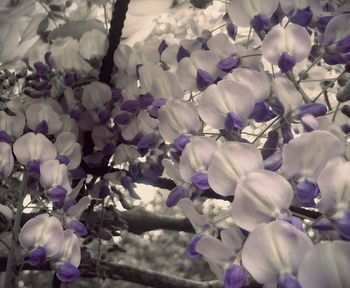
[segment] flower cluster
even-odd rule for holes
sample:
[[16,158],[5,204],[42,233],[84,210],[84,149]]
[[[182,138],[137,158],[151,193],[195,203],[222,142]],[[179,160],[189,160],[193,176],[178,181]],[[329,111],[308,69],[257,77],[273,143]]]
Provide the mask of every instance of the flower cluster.
[[[128,191],[130,198],[139,198],[134,188],[140,177],[156,183],[162,176],[170,178],[175,184],[166,201],[168,207],[178,206],[189,219],[196,233],[187,248],[186,254],[192,258],[203,257],[219,280],[223,281],[226,288],[241,287],[253,281],[272,287],[350,287],[348,272],[350,265],[350,135],[350,14],[324,1],[268,0],[231,0],[221,18],[225,26],[213,32],[204,29],[196,34],[196,38],[178,40],[170,37],[155,36],[133,46],[121,44],[114,54],[115,72],[109,85],[97,79],[96,61],[100,61],[106,50],[106,35],[90,22],[93,29],[64,37],[64,29],[51,32],[53,41],[43,60],[34,63],[26,59],[26,75],[15,79],[24,86],[16,98],[8,88],[6,108],[0,111],[0,177],[21,179],[24,183],[23,191],[34,203],[45,204],[47,212],[29,219],[19,231],[19,243],[27,251],[30,265],[43,266],[48,259],[62,282],[73,282],[80,274],[78,269],[81,259],[81,238],[92,235],[109,241],[113,236],[99,227],[86,227],[80,218],[86,209],[93,210],[95,202],[103,205],[105,196],[115,200],[111,192]],[[198,198],[209,196],[232,201],[226,216],[217,221],[197,212]],[[24,195],[19,195],[19,203],[23,203]]]

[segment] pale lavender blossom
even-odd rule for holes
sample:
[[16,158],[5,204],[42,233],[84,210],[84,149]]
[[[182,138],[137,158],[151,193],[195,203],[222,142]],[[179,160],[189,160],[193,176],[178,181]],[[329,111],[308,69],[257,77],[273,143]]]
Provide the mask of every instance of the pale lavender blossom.
[[350,242],[340,241],[325,241],[318,244],[308,250],[302,260],[298,270],[298,277],[301,287],[310,288],[326,288],[330,287],[339,288],[350,287],[350,277],[349,273],[350,261]]
[[27,125],[33,132],[40,133],[50,135],[55,134],[62,127],[62,123],[60,119],[60,115],[54,111],[52,107],[47,104],[35,103],[30,106],[26,109],[25,114],[26,112]]
[[250,89],[246,85],[240,84],[231,80],[222,80],[216,85],[211,85],[205,90],[200,99],[198,105],[198,110],[199,114],[204,121],[206,123],[212,127],[218,129],[223,129],[225,128],[230,131],[236,131],[242,129],[245,121],[254,109],[255,101]]
[[233,23],[241,27],[250,27],[252,23],[252,19],[256,16],[265,17],[271,17],[276,10],[278,6],[279,0],[232,0],[228,7],[228,14]]
[[[291,287],[297,287],[297,278],[298,268],[305,254],[313,245],[308,236],[288,223],[283,221],[274,221],[267,224],[260,224],[254,231],[250,233],[243,247],[242,258],[243,265],[249,272],[257,282],[267,285],[277,285],[277,287],[286,287],[280,285],[285,281],[294,282],[296,286]],[[308,277],[312,277],[309,273]]]
[[56,158],[61,162],[66,164],[69,170],[72,170],[76,168],[80,165],[81,159],[81,147],[79,143],[77,141],[77,136],[70,132],[61,132],[56,138],[55,144],[57,151],[58,156]]
[[5,178],[10,176],[12,172],[14,165],[14,158],[12,153],[12,149],[10,145],[9,144],[4,142],[0,142],[0,176]]
[[58,253],[61,248],[64,237],[63,228],[60,222],[56,217],[52,216],[51,217],[47,214],[41,214],[29,220],[25,224],[22,228],[19,235],[19,241],[22,247],[28,250],[31,250],[36,248],[41,247],[45,249],[45,257],[51,257]]
[[207,173],[208,167],[211,162],[212,156],[218,148],[217,142],[213,139],[208,137],[200,136],[194,136],[190,138],[190,143],[187,144],[180,158],[180,164],[179,166],[181,178],[187,183],[192,183],[201,190],[204,190],[209,188],[208,184]]
[[298,25],[294,24],[290,24],[284,28],[279,25],[274,26],[267,34],[264,39],[262,43],[262,53],[264,58],[269,62],[274,65],[278,65],[278,66],[282,72],[287,72],[291,70],[295,65],[295,64],[300,62],[307,58],[310,52],[311,48],[311,40],[309,35],[304,28]]
[[190,57],[186,57],[181,60],[177,67],[176,74],[184,90],[194,91],[199,90],[203,90],[211,84],[213,84],[219,75],[219,71],[216,65],[220,59],[212,52],[208,51],[199,50],[193,52]]
[[288,181],[276,173],[269,171],[259,171],[248,174],[243,180],[238,182],[235,192],[235,197],[232,206],[232,218],[236,225],[237,225],[248,231],[252,231],[262,223],[267,223],[289,213],[289,208],[294,196],[293,190]]
[[[162,137],[168,142],[172,143],[178,135],[183,134],[190,134],[195,133],[201,128],[201,124],[197,110],[197,108],[195,104],[191,102],[186,102],[179,100],[169,100],[166,104],[159,109],[159,131]],[[181,113],[178,112],[181,111]]]
[[39,161],[39,163],[49,160],[55,159],[57,153],[55,145],[47,138],[42,134],[35,134],[31,132],[25,134],[16,140],[14,144],[13,149],[15,155],[18,162],[25,165],[33,161]]
[[0,131],[4,131],[5,132],[10,136],[16,138],[20,137],[23,133],[24,128],[25,124],[25,118],[22,112],[18,111],[14,112],[17,114],[15,116],[11,116],[7,115],[4,111],[0,111]]
[[210,187],[217,193],[224,196],[234,195],[237,182],[243,179],[251,172],[263,169],[263,160],[260,151],[255,146],[246,143],[232,142],[226,142],[220,146],[218,150],[214,154],[210,162],[208,170],[208,179]]
[[329,160],[342,154],[344,150],[344,143],[339,140],[336,136],[326,131],[321,131],[318,130],[306,133],[284,145],[282,151],[283,163],[281,169],[286,173],[288,177],[306,177],[315,182],[319,174]]
[[91,109],[100,108],[105,104],[111,100],[112,94],[111,88],[106,84],[98,81],[94,82],[92,82],[92,83],[85,86],[83,91],[82,102],[83,106],[87,109]]

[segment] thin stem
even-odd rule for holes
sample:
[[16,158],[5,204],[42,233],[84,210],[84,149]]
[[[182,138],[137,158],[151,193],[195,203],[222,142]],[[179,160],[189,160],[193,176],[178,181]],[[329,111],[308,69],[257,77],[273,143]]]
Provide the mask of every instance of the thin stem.
[[330,81],[322,90],[312,101],[312,102],[316,102],[318,98],[322,95],[323,95],[324,91],[325,91],[335,83],[346,71],[344,70],[343,72],[339,74],[336,78],[333,79],[335,80]]
[[297,81],[298,85],[300,82],[300,80],[301,82],[310,70],[313,67],[322,59],[323,55],[322,53],[320,56],[316,58],[314,62],[304,71]]
[[271,122],[260,134],[256,137],[252,143],[253,144],[260,138],[262,137],[267,130],[281,118],[281,116],[279,116]]
[[5,277],[5,283],[4,287],[13,287],[13,265],[16,252],[17,245],[20,228],[21,214],[22,216],[23,206],[23,200],[25,196],[26,186],[27,188],[28,175],[26,171],[24,171],[21,185],[18,198],[16,216],[15,214],[15,219],[12,231],[13,231],[13,235],[12,240],[11,247],[7,260],[6,272]]
[[302,88],[299,84],[294,77],[293,73],[291,72],[287,72],[289,73],[286,73],[287,78],[291,81],[292,81],[294,85],[301,94],[303,99],[305,103],[310,103],[311,101],[311,100],[306,94]]
[[332,122],[334,122],[336,118],[338,112],[341,104],[339,101],[336,107],[335,112],[336,113],[334,113],[332,118]]

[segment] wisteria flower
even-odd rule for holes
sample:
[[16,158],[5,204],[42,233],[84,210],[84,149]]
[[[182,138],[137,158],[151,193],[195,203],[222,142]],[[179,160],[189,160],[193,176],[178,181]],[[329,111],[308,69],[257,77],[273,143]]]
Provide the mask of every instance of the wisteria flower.
[[180,174],[183,180],[187,183],[191,183],[200,190],[204,190],[209,189],[209,185],[207,175],[207,171],[212,158],[212,156],[217,149],[218,145],[214,139],[202,136],[194,136],[190,138],[190,143],[187,144],[180,158]]
[[35,134],[31,132],[25,134],[16,140],[13,146],[13,151],[16,157],[17,161],[23,165],[28,165],[30,162],[37,168],[33,170],[39,170],[39,164],[47,160],[51,160],[55,158],[57,154],[56,148],[54,144],[47,138],[42,134]]
[[[195,104],[178,100],[170,100],[163,106],[159,110],[159,130],[161,135],[166,141],[173,142],[178,135],[183,134],[193,134],[197,132],[200,128],[201,124],[197,110],[197,108]],[[177,112],[182,111],[182,114]]]
[[224,196],[234,195],[237,182],[247,176],[251,172],[263,169],[263,160],[260,151],[255,146],[246,143],[232,142],[226,142],[220,146],[213,156],[208,169],[208,179],[210,187],[217,193]]
[[269,171],[259,171],[248,174],[243,180],[238,182],[235,192],[235,197],[232,206],[232,218],[237,225],[248,231],[252,231],[262,223],[267,223],[287,214],[294,195],[293,190],[288,181],[276,173]]
[[47,214],[41,214],[26,222],[22,228],[19,235],[19,241],[22,247],[30,251],[30,257],[32,265],[41,266],[45,261],[46,257],[51,257],[58,253],[62,246],[64,235],[63,229],[61,223],[56,217],[52,216],[51,217]]
[[[312,243],[306,234],[297,229],[287,222],[279,221],[274,221],[268,224],[262,224],[249,235],[244,245],[242,253],[242,259],[243,265],[258,283],[264,284],[277,285],[277,287],[299,287],[297,276],[299,266],[306,252],[312,247]],[[287,282],[290,286],[285,286]]]
[[301,287],[310,288],[326,288],[331,287],[338,288],[349,287],[350,285],[349,269],[350,265],[350,242],[340,241],[332,241],[334,242],[325,241],[318,244],[308,250],[302,260],[298,270],[298,279]]
[[55,133],[62,127],[62,123],[60,119],[60,115],[54,111],[52,107],[46,104],[36,103],[27,108],[25,112],[26,113],[27,123],[28,127],[34,132],[39,133],[51,135]]
[[77,143],[77,136],[70,132],[61,132],[56,138],[55,145],[57,150],[57,154],[58,154],[56,158],[57,159],[62,163],[66,164],[69,170],[72,170],[78,167],[81,161],[81,148],[79,143]]
[[100,108],[105,104],[111,100],[112,94],[111,88],[106,84],[98,81],[91,83],[84,87],[82,99],[83,106],[87,109],[91,109]]
[[321,131],[317,130],[312,132],[303,134],[298,138],[292,140],[287,144],[283,146],[282,153],[283,163],[281,169],[290,177],[307,177],[311,179],[316,180],[319,174],[329,160],[342,154],[344,150],[344,143],[339,140],[336,136],[326,131]]
[[[246,27],[255,26],[254,22],[258,22],[258,19],[262,22],[272,16],[272,15],[276,10],[278,6],[279,0],[261,0],[263,1],[257,0],[232,0],[228,7],[228,14],[233,23],[241,27]],[[259,18],[254,20],[254,18]]]
[[321,192],[321,200],[319,204],[320,211],[333,222],[335,227],[339,233],[348,239],[350,239],[350,188],[350,182],[348,176],[350,172],[350,161],[345,161],[341,158],[334,158],[329,161],[319,175],[317,182]]
[[6,178],[4,177],[8,177],[11,175],[14,165],[14,158],[12,154],[12,150],[11,146],[7,143],[3,142],[0,142],[0,176]]
[[274,26],[267,34],[262,43],[262,53],[264,58],[269,62],[274,65],[278,65],[278,66],[282,72],[288,72],[293,68],[295,64],[300,62],[304,60],[309,55],[311,48],[311,40],[309,35],[304,28],[298,25],[294,24],[290,24],[284,28],[279,25]]
[[205,90],[198,103],[198,110],[199,114],[204,121],[212,127],[218,129],[226,129],[230,131],[238,131],[244,127],[244,123],[253,110],[255,102],[254,97],[251,92],[246,86],[230,80],[222,80],[216,85],[211,85]]

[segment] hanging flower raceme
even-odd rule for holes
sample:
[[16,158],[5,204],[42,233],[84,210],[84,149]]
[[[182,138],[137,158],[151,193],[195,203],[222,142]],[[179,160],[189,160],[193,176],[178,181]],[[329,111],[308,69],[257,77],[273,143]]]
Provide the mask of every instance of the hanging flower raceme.
[[19,241],[22,247],[29,250],[29,260],[31,265],[36,266],[42,266],[46,261],[47,257],[51,258],[58,253],[61,248],[64,239],[64,235],[63,228],[59,220],[54,216],[50,216],[47,214],[41,214],[26,222],[26,223],[22,228],[19,235]]
[[267,34],[262,43],[262,53],[264,58],[271,64],[276,65],[280,68],[281,72],[286,72],[291,71],[295,64],[300,62],[307,58],[310,52],[311,48],[311,40],[309,35],[304,28],[298,25],[290,24],[284,28],[278,25],[274,26]]

